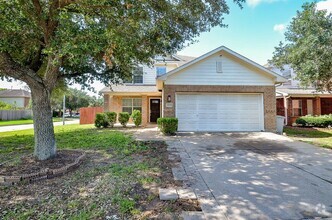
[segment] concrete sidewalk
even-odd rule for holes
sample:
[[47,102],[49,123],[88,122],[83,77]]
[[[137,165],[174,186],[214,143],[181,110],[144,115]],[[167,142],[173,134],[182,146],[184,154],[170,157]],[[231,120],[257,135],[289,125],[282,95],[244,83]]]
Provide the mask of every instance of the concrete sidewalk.
[[[0,127],[0,132],[16,131],[20,130],[33,129],[33,124],[29,124],[25,125],[18,125],[8,126],[4,126]],[[78,124],[79,124],[79,120],[74,120],[70,121],[65,121],[65,125]],[[63,125],[63,122],[53,122],[54,126],[58,126]]]

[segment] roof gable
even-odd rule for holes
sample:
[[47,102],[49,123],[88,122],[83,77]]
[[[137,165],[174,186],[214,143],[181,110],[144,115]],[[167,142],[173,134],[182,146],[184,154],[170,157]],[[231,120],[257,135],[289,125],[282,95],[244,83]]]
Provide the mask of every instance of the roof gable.
[[235,52],[224,46],[221,46],[185,64],[169,72],[168,73],[158,77],[157,79],[160,80],[164,81],[171,76],[177,73],[181,74],[180,72],[188,68],[190,68],[196,64],[205,60],[217,54],[223,53],[235,58],[238,62],[246,65],[253,69],[262,73],[269,77],[274,79],[274,83],[284,82],[288,80],[287,79],[268,69],[243,56]]
[[29,97],[31,96],[30,92],[24,90],[18,89],[7,89],[5,90],[0,90],[0,97],[6,97],[10,98],[19,97]]

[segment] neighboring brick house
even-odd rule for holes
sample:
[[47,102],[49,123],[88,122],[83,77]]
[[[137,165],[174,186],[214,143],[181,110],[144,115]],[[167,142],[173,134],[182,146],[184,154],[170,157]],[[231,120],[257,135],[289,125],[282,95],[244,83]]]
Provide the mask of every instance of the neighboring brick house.
[[[270,70],[223,46],[188,62],[179,56],[171,57],[184,65],[172,65],[173,61],[156,63],[152,71],[143,71],[143,78],[141,85],[120,85],[102,89],[105,99],[105,111],[130,111],[134,109],[142,110],[143,124],[154,122],[159,117],[177,117],[179,121],[179,131],[276,131],[276,112],[275,85],[286,81],[286,79]],[[150,85],[145,85],[145,77],[148,78]],[[167,65],[161,72],[158,67]]]
[[299,82],[295,78],[296,74],[290,67],[286,65],[283,70],[273,67],[270,68],[283,76],[289,80],[276,88],[277,108],[277,115],[286,116],[285,124],[291,125],[295,122],[298,117],[308,115],[317,115],[332,114],[332,94],[327,92],[319,92],[312,88],[301,88]]
[[7,103],[14,106],[18,108],[26,108],[28,107],[31,96],[30,92],[26,91],[27,90],[15,89],[7,89],[5,90],[0,90],[0,101]]

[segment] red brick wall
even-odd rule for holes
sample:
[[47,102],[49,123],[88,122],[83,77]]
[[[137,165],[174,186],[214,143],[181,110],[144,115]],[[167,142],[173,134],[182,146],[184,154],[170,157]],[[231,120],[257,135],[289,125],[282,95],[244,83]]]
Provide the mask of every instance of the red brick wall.
[[321,98],[321,113],[322,115],[327,114],[332,114],[332,98]]
[[276,101],[277,115],[284,116],[285,116],[284,100],[284,98],[278,98]]

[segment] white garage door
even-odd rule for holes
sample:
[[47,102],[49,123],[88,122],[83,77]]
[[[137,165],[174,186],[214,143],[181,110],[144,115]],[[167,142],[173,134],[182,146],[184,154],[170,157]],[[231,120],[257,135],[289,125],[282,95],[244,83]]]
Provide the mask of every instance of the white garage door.
[[176,94],[176,116],[179,120],[179,131],[260,131],[264,130],[263,107],[262,94]]

